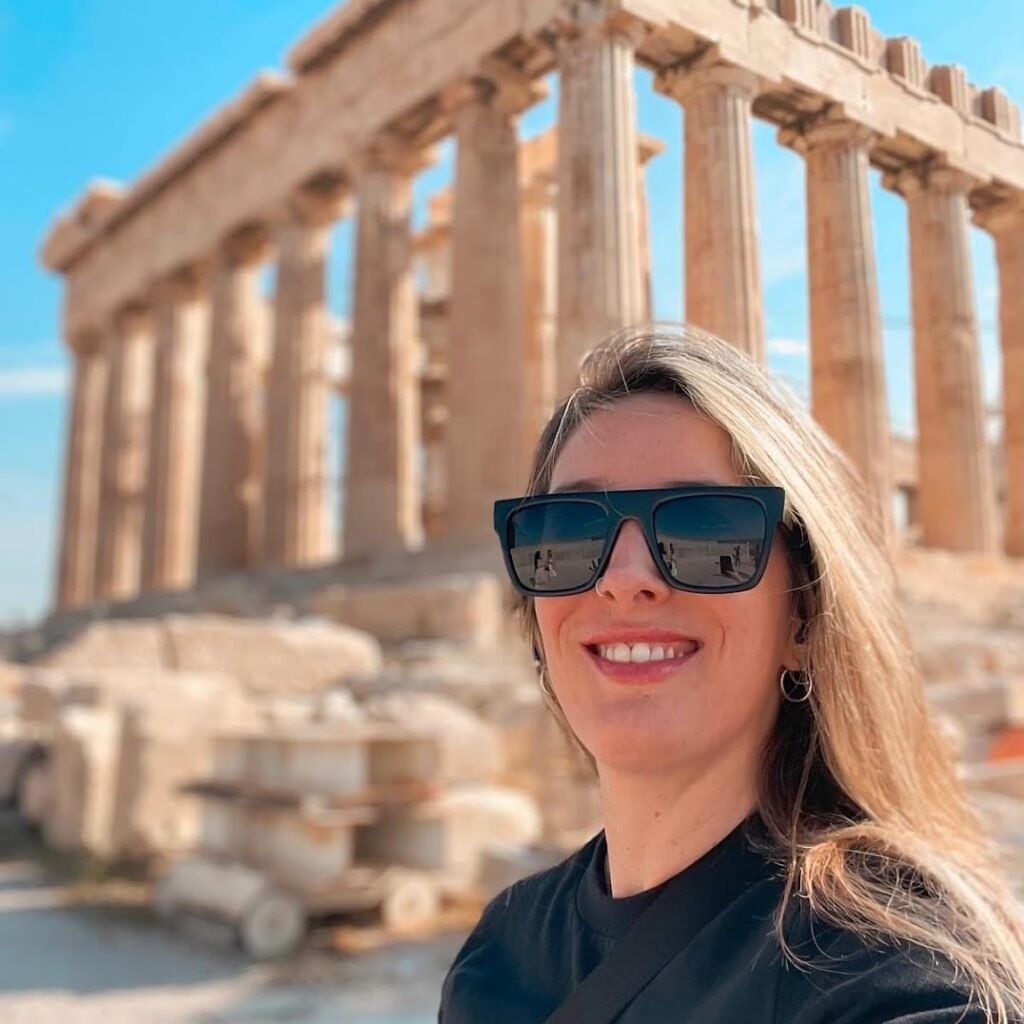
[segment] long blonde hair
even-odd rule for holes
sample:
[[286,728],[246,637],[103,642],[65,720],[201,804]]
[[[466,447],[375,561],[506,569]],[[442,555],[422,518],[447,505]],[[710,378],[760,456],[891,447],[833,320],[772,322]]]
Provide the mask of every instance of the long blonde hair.
[[[581,366],[579,386],[558,406],[537,443],[528,493],[546,493],[556,461],[570,435],[595,411],[636,393],[675,393],[731,436],[735,468],[751,483],[782,486],[787,494],[784,527],[795,584],[804,670],[815,681],[809,702],[783,705],[763,757],[757,805],[774,855],[787,867],[784,895],[775,920],[776,936],[790,961],[806,966],[788,944],[782,927],[787,907],[798,890],[820,917],[871,940],[906,940],[947,956],[994,1023],[1007,1024],[1024,1004],[1024,922],[999,872],[993,848],[956,778],[952,757],[929,714],[897,599],[895,580],[883,532],[862,495],[862,484],[838,448],[782,386],[734,347],[695,329],[661,326],[623,331],[589,354]],[[519,598],[516,607],[542,667],[542,684],[549,707],[572,736],[546,678],[541,637],[532,599]]]

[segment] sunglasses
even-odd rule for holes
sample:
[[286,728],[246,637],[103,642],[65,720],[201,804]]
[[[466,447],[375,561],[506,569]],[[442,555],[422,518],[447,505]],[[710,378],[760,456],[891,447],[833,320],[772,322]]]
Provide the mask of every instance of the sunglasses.
[[623,524],[628,520],[638,521],[659,572],[672,587],[683,591],[711,594],[737,593],[755,588],[764,573],[775,531],[782,521],[786,493],[782,488],[762,486],[700,486],[654,489],[559,493],[498,500],[494,506],[494,527],[500,540],[505,564],[515,589],[525,596],[567,596],[592,589],[605,570]]

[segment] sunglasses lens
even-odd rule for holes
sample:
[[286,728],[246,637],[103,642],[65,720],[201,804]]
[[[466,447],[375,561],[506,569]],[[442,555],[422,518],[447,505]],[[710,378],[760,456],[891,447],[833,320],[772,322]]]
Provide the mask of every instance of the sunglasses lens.
[[746,584],[757,575],[765,550],[766,519],[764,509],[757,501],[741,496],[706,495],[681,497],[664,503],[657,508],[654,523],[659,549],[672,577],[683,585],[722,589]]
[[608,521],[606,512],[600,506],[586,502],[553,501],[530,506],[513,513],[509,523],[509,550],[517,578],[522,585],[538,592],[556,593],[587,585],[595,577],[598,562],[605,545]]

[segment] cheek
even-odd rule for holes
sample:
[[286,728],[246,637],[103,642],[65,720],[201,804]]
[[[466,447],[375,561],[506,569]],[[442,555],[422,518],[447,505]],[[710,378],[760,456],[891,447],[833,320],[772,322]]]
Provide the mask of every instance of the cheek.
[[563,623],[580,603],[580,596],[556,598],[535,598],[535,612],[546,658],[550,661],[560,658],[559,642]]
[[748,663],[764,661],[766,669],[775,667],[775,659],[779,658],[786,645],[789,630],[790,610],[789,599],[785,589],[786,581],[777,574],[766,574],[761,583],[755,590],[729,598],[730,605],[722,610],[721,622],[729,659]]

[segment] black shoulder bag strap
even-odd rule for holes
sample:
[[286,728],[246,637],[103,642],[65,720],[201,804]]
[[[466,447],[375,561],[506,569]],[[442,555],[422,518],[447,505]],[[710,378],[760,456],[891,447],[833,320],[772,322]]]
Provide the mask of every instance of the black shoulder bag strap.
[[678,896],[684,888],[692,889],[692,881],[685,872],[672,879],[600,963],[543,1024],[611,1024],[643,988],[675,957],[683,952],[702,927],[716,916],[731,897],[764,876],[764,864],[754,856],[741,853],[737,862],[719,864],[721,868],[733,875],[721,885],[707,884],[688,894],[684,905]]

